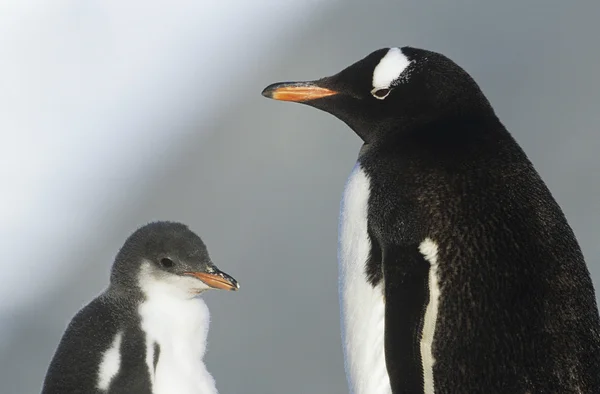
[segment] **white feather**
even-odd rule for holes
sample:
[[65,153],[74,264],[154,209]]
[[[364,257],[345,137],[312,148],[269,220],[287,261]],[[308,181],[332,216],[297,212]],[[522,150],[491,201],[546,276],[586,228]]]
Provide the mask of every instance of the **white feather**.
[[118,332],[115,336],[109,348],[103,353],[100,365],[99,366],[97,388],[102,391],[107,391],[113,378],[118,374],[120,368],[121,358],[121,354],[120,350],[122,341],[123,332]]
[[410,63],[409,59],[405,56],[399,48],[390,48],[384,57],[383,57],[375,68],[373,73],[372,84],[374,89],[386,89],[390,87],[394,81],[398,79]]
[[154,343],[152,339],[147,335],[145,339],[146,354],[145,361],[148,368],[149,375],[150,377],[150,381],[151,387],[154,387],[154,373],[155,375],[154,366]]
[[370,185],[368,177],[357,163],[347,183],[342,202],[340,222],[338,258],[339,270],[339,282],[342,334],[344,349],[346,372],[351,394],[392,394],[385,360],[384,341],[385,317],[385,307],[382,284],[375,288],[366,281],[365,268],[371,246],[367,231],[367,214]]
[[419,246],[419,250],[430,264],[429,277],[429,302],[425,312],[424,321],[420,346],[424,383],[424,394],[434,394],[435,390],[433,374],[433,367],[435,360],[432,350],[432,346],[434,338],[436,322],[437,321],[440,292],[439,283],[437,273],[438,264],[437,260],[438,256],[438,249],[437,244],[427,237]]
[[152,394],[217,394],[214,380],[207,370],[203,361],[210,320],[209,310],[203,300],[193,296],[198,288],[199,280],[174,276],[168,279],[154,277],[148,264],[143,264],[140,274],[140,284],[147,300],[139,306],[139,311],[142,321],[142,328],[146,334],[146,349],[153,348],[154,343],[158,343],[161,352],[155,371],[153,361],[153,350],[147,353],[146,362],[151,373]]

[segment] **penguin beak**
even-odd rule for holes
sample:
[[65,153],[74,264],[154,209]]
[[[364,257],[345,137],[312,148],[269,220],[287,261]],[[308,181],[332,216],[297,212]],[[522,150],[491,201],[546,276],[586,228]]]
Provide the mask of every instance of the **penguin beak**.
[[338,92],[319,86],[314,82],[284,82],[270,85],[262,91],[262,95],[269,98],[281,101],[304,102],[326,97],[338,94]]
[[221,289],[233,291],[237,291],[239,288],[239,284],[234,278],[227,274],[216,269],[213,273],[201,272],[186,272],[183,274],[187,275],[192,276],[200,280],[208,286],[215,289]]

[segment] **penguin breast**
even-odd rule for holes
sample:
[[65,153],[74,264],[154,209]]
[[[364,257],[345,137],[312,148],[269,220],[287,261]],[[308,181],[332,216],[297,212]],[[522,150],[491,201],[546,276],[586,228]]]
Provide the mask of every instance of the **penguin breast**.
[[[154,394],[168,394],[172,393],[187,394],[208,394],[217,393],[214,380],[207,370],[203,361],[206,346],[210,317],[208,308],[201,298],[183,299],[162,294],[153,294],[151,289],[147,292],[147,298],[139,307],[139,314],[141,318],[141,325],[146,337],[146,362],[151,379]],[[155,363],[155,351],[158,351],[158,359]]]
[[357,162],[347,182],[341,206],[338,251],[339,285],[342,331],[346,372],[351,393],[356,394],[392,394],[391,387],[386,365],[384,344],[385,320],[385,303],[383,293],[383,282],[374,287],[367,279],[366,266],[371,250],[371,242],[369,238],[367,221],[370,190],[369,177]]

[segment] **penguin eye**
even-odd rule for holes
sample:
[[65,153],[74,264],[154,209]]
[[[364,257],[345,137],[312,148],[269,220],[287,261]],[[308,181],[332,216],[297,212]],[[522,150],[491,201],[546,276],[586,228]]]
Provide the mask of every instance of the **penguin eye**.
[[371,91],[371,92],[374,97],[381,100],[385,99],[389,94],[391,91],[391,89],[390,88],[386,88],[378,89],[376,88]]
[[162,258],[160,261],[161,266],[165,268],[172,268],[174,265],[174,261],[168,258]]

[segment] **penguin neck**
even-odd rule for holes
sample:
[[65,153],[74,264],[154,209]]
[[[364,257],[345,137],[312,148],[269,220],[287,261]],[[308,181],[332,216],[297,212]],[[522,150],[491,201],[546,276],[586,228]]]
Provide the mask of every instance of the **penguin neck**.
[[190,330],[198,331],[201,336],[203,343],[208,331],[209,319],[209,311],[203,300],[196,294],[190,293],[190,289],[185,281],[194,281],[195,279],[184,278],[180,281],[170,282],[153,277],[143,264],[139,273],[138,285],[143,297],[139,307],[142,318],[152,319],[153,323],[151,331],[162,330],[157,338],[167,340],[178,332],[181,334]]
[[482,95],[476,94],[471,97],[459,98],[455,101],[432,107],[425,110],[419,107],[419,103],[404,103],[398,112],[382,113],[370,113],[358,102],[352,100],[342,101],[339,106],[331,107],[320,104],[314,106],[335,116],[351,128],[361,139],[365,144],[371,144],[391,138],[403,138],[419,132],[424,129],[434,128],[439,124],[475,124],[486,123],[497,118],[489,102]]
[[210,319],[209,309],[200,297],[188,298],[183,298],[160,285],[154,284],[142,286],[144,297],[138,308],[144,330],[151,338],[161,346],[161,350],[167,351],[172,346],[177,346],[178,341],[184,341],[186,337],[190,341],[188,349],[194,353],[195,358],[204,354]]
[[[202,299],[198,297],[182,297],[181,289],[174,289],[167,284],[147,279],[140,279],[140,287],[144,297],[138,308],[138,312],[141,320],[141,328],[145,335],[146,353],[146,362],[153,388],[151,393],[156,394],[178,393],[183,394],[210,394],[217,393],[214,380],[205,367],[203,359],[206,349],[206,342],[209,328],[210,316],[208,308]],[[158,360],[155,364],[155,356]]]

